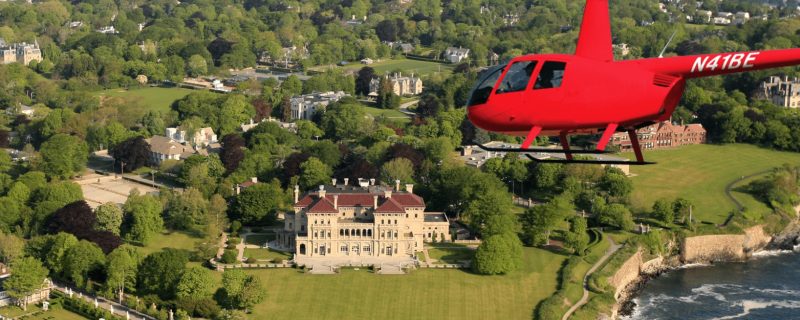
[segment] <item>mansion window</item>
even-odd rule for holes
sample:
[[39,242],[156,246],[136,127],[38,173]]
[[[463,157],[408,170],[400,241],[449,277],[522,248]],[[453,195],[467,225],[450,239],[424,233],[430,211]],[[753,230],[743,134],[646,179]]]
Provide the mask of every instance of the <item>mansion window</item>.
[[363,252],[368,252],[366,253],[370,252],[370,247],[368,246],[364,246],[363,248]]
[[343,252],[347,252],[348,250],[347,251],[348,247],[346,245],[342,245],[344,246],[341,246],[340,251]]

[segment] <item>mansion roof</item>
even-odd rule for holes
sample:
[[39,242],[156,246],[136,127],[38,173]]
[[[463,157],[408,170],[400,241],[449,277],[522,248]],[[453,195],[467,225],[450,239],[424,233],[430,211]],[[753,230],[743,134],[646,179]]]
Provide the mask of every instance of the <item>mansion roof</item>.
[[[406,208],[424,208],[425,204],[422,198],[412,193],[404,192],[391,192],[388,198],[381,188],[370,188],[368,189],[355,187],[351,188],[331,187],[326,186],[324,197],[320,197],[318,192],[312,192],[307,194],[294,204],[294,208],[307,208],[309,213],[338,213],[338,207],[361,207],[374,209],[378,213],[401,213],[405,212]],[[377,208],[374,208],[376,201],[377,196]]]

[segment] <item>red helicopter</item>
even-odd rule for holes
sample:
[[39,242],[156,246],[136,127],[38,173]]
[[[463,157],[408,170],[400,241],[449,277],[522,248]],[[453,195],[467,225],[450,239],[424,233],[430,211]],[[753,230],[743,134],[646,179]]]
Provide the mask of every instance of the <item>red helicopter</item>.
[[[800,63],[800,49],[792,49],[726,53],[619,61],[614,61],[611,36],[608,0],[587,0],[575,55],[559,54],[524,55],[514,58],[508,64],[492,67],[485,72],[474,89],[468,102],[468,117],[477,127],[493,132],[526,137],[520,149],[503,149],[478,146],[490,151],[564,153],[566,160],[536,160],[543,162],[621,164],[652,164],[644,160],[635,130],[670,118],[684,91],[686,79],[796,65]],[[573,154],[602,154],[616,131],[628,132],[637,161],[598,161],[573,159]],[[570,150],[567,138],[569,134],[595,134],[603,132],[595,150]],[[537,135],[558,135],[563,149],[529,148]]]

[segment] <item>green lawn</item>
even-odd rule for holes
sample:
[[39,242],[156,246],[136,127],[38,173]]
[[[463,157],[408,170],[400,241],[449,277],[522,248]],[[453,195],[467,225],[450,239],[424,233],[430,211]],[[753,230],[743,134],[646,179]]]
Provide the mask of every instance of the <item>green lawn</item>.
[[464,260],[471,260],[475,254],[475,250],[462,245],[450,245],[444,246],[437,244],[428,247],[428,252],[431,259],[436,259],[438,263],[443,263],[454,264],[459,263]]
[[[453,66],[446,64],[424,61],[400,58],[398,59],[387,59],[374,63],[368,66],[374,69],[377,75],[381,75],[387,72],[398,70],[405,74],[409,74],[413,73],[422,77],[426,77],[439,72],[443,75],[451,74]],[[345,66],[338,66],[334,67],[343,70],[348,70],[357,71],[365,66],[358,61],[354,61]],[[326,65],[313,68],[313,70],[322,71],[327,70],[330,66]]]
[[[49,311],[32,316],[25,317],[26,320],[84,320],[88,319],[79,315],[63,309],[63,308],[51,306]],[[40,307],[36,305],[29,305],[26,312],[16,306],[9,306],[0,308],[0,314],[4,317],[18,317],[27,314],[40,311]]]
[[555,291],[557,272],[565,258],[541,249],[524,248],[524,269],[504,276],[482,276],[459,270],[443,270],[421,269],[404,276],[382,276],[363,270],[357,271],[344,269],[341,274],[329,276],[304,274],[295,269],[269,269],[247,270],[247,273],[259,276],[262,282],[271,288],[263,302],[256,306],[251,319],[269,319],[278,316],[284,319],[501,319],[529,319],[536,305]]
[[93,93],[99,97],[132,97],[137,99],[141,99],[142,103],[146,106],[148,111],[151,110],[155,111],[168,112],[170,107],[173,102],[182,98],[195,90],[180,88],[146,87],[146,88],[127,90],[122,88],[105,90]]
[[246,248],[244,251],[244,258],[254,258],[258,260],[274,260],[278,261],[285,260],[290,260],[292,256],[291,253],[282,252],[270,249],[256,249]]
[[263,246],[269,241],[276,239],[276,235],[274,234],[254,234],[252,235],[248,235],[245,240],[245,243],[249,245],[254,245]]
[[391,109],[381,109],[373,107],[366,106],[362,106],[363,110],[369,115],[376,118],[380,116],[383,116],[389,119],[395,120],[403,122],[407,122],[411,120],[408,116],[397,110]]
[[168,247],[178,249],[183,249],[191,251],[195,250],[195,246],[197,242],[203,240],[187,233],[176,231],[169,233],[166,232],[158,234],[151,240],[147,246],[143,247],[137,247],[138,251],[144,256]]
[[[650,151],[645,153],[645,158],[658,164],[632,168],[634,189],[631,200],[637,211],[649,210],[657,199],[662,198],[673,199],[680,196],[691,201],[695,206],[694,214],[697,219],[717,223],[723,223],[729,212],[737,207],[725,196],[725,186],[738,178],[770,169],[788,163],[796,165],[800,164],[800,153],[782,152],[765,149],[750,145],[732,144],[730,145],[697,145],[668,150]],[[755,201],[751,196],[739,192],[736,197],[752,204],[748,197]]]

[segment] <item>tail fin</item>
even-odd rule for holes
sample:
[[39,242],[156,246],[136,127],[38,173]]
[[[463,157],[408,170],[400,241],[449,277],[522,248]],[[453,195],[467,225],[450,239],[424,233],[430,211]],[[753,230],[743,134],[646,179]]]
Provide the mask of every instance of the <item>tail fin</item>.
[[617,63],[635,64],[657,73],[689,78],[703,77],[734,73],[789,66],[800,65],[800,49],[784,49],[780,50],[774,50],[709,54],[688,56],[621,61]]
[[577,45],[575,55],[603,61],[613,61],[613,54],[609,12],[608,0],[586,0],[585,8]]

